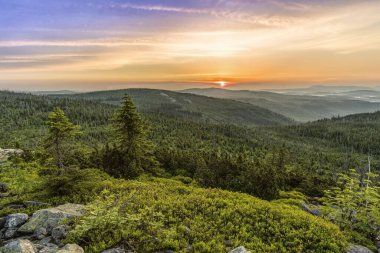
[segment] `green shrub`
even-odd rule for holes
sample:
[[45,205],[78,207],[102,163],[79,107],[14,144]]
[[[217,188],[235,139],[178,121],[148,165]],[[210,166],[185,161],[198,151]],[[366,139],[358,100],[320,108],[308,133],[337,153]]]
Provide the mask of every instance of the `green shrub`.
[[68,241],[79,243],[84,246],[87,252],[98,252],[122,243],[137,252],[154,252],[172,249],[176,252],[188,252],[191,244],[191,252],[227,252],[229,243],[233,247],[243,245],[253,252],[344,252],[347,244],[344,236],[336,226],[324,220],[288,206],[276,204],[261,200],[245,194],[236,193],[215,189],[204,189],[188,186],[172,180],[156,179],[150,182],[128,181],[118,181],[111,190],[105,190],[94,202],[89,205],[87,214],[78,221],[74,230],[70,233]]
[[103,190],[111,185],[110,177],[106,173],[96,169],[82,169],[70,168],[63,171],[55,169],[47,170],[43,172],[47,174],[45,177],[45,188],[48,192],[48,196],[69,201],[78,203],[86,203],[90,201],[98,194]]
[[292,199],[296,200],[307,201],[307,197],[302,193],[297,191],[280,191],[279,196],[280,199]]
[[[6,183],[8,186],[8,190],[0,199],[0,217],[5,216],[11,213],[15,213],[15,209],[9,208],[10,205],[21,205],[24,201],[31,200],[47,202],[45,194],[43,187],[43,179],[39,176],[40,168],[36,163],[28,163],[18,162],[16,163],[6,163],[0,165],[0,182]],[[38,207],[31,207],[27,208],[23,208],[16,210],[19,212],[27,213],[30,214],[34,212]]]
[[39,171],[40,167],[35,163],[7,163],[0,166],[0,182],[8,183],[9,189],[9,195],[19,195],[29,193],[41,188],[42,184],[42,180],[39,175]]

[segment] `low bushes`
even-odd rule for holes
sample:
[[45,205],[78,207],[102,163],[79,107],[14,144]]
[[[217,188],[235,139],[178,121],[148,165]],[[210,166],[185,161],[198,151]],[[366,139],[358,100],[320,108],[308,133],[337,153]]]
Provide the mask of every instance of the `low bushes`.
[[79,221],[69,237],[69,241],[76,242],[82,244],[88,252],[97,252],[119,244],[124,244],[137,252],[152,252],[164,250],[173,250],[177,252],[226,252],[228,248],[243,245],[253,252],[344,252],[346,245],[345,238],[337,227],[321,219],[285,205],[280,205],[257,199],[248,195],[215,189],[204,189],[187,186],[177,181],[156,179],[152,182],[125,181],[121,180],[117,182],[111,191],[106,190],[89,206],[87,215]]

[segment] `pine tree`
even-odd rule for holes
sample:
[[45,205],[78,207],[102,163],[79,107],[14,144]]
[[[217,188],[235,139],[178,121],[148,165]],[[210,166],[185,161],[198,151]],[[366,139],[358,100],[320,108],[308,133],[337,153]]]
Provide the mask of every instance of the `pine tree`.
[[116,156],[117,160],[119,160],[119,168],[109,168],[113,171],[108,171],[117,176],[128,178],[133,178],[145,172],[154,173],[157,171],[158,163],[154,155],[154,144],[150,141],[147,138],[148,133],[146,125],[138,112],[131,98],[127,95],[125,95],[123,101],[122,107],[116,112],[113,122],[114,133],[116,144],[115,146],[118,152],[113,152]]
[[64,168],[63,159],[63,146],[65,142],[74,137],[79,133],[79,126],[73,124],[66,116],[63,110],[59,108],[55,108],[55,110],[49,114],[47,124],[49,128],[49,132],[48,136],[46,140],[46,149],[53,149],[54,157],[55,155],[56,166],[60,168]]

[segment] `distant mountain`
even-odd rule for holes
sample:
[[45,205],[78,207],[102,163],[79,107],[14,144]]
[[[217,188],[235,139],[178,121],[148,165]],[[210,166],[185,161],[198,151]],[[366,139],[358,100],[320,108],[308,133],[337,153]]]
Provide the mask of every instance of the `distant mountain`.
[[256,126],[277,125],[281,125],[293,123],[291,119],[267,109],[247,103],[225,99],[214,98],[192,94],[188,94],[164,90],[146,89],[129,89],[125,90],[102,91],[72,95],[69,97],[84,98],[114,105],[119,105],[125,93],[130,95],[140,111],[145,112],[162,113],[174,117],[183,117],[198,120],[202,120],[206,121],[232,124]]
[[[190,89],[182,91],[184,93],[194,94],[212,97],[231,99],[262,107],[296,120],[302,122],[312,121],[325,118],[330,118],[336,116],[343,116],[358,113],[372,112],[380,110],[380,104],[375,97],[374,102],[363,99],[365,98],[359,99],[360,95],[353,93],[355,91],[346,91],[348,92],[352,92],[345,95],[333,94],[326,91],[326,94],[322,95],[299,95],[283,94],[266,91],[232,90],[212,88],[206,89]],[[323,88],[320,87],[314,87],[315,90]],[[372,94],[377,94],[375,90]]]
[[74,91],[68,90],[59,90],[57,91],[35,91],[31,92],[31,94],[38,95],[63,95],[74,94],[79,93]]
[[336,86],[318,85],[314,85],[314,86],[298,88],[288,89],[273,89],[267,90],[267,91],[279,93],[292,94],[296,95],[309,94],[309,95],[314,94],[329,94],[345,92],[353,91],[358,90],[364,90],[362,89],[369,90],[373,88],[361,86]]

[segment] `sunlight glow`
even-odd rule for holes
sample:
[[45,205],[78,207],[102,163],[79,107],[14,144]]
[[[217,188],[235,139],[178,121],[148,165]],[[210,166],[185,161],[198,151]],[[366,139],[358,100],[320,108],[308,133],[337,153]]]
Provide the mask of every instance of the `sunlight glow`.
[[228,83],[224,81],[220,81],[216,82],[221,88],[224,88]]

